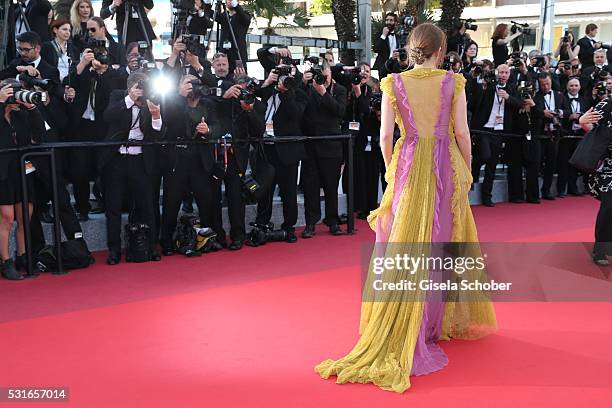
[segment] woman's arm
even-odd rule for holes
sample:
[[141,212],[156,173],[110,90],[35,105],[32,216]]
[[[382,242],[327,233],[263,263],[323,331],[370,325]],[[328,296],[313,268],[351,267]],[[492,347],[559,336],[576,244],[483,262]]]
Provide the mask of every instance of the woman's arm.
[[572,60],[578,57],[580,50],[580,45],[576,45],[572,50],[571,46],[568,46],[568,51],[569,59]]
[[386,168],[388,169],[391,160],[393,148],[393,136],[395,125],[395,115],[391,100],[387,94],[383,93],[381,108],[380,146]]
[[461,90],[461,92],[456,96],[453,108],[454,124],[454,132],[458,147],[468,168],[471,168],[471,143],[470,132],[467,119],[467,106],[465,90]]
[[[558,45],[556,49],[553,54],[554,58],[558,58],[560,54],[561,49],[563,42],[562,40],[561,40]],[[569,54],[569,49],[568,52]],[[570,48],[569,46],[568,48]],[[570,58],[571,60],[571,57]]]
[[518,31],[517,32],[505,38],[497,40],[497,45],[506,45],[516,38],[523,34],[521,33],[523,32]]

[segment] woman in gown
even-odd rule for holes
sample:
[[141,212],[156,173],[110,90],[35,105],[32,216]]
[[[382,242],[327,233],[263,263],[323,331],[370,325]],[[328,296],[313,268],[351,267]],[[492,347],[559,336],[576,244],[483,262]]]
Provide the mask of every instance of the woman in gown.
[[[412,31],[408,46],[409,54],[414,69],[384,78],[381,82],[383,94],[380,142],[387,171],[386,180],[388,184],[379,207],[370,214],[368,221],[376,234],[376,248],[373,256],[383,252],[386,257],[394,257],[398,252],[420,255],[428,243],[470,243],[465,251],[474,258],[480,256],[477,233],[468,200],[468,194],[472,180],[470,171],[471,145],[466,113],[465,80],[462,75],[437,69],[445,54],[446,35],[433,24],[421,24]],[[480,338],[496,330],[496,320],[493,306],[484,293],[466,295],[459,293],[443,299],[434,299],[433,293],[418,290],[372,297],[370,286],[374,275],[370,264],[361,306],[360,337],[351,352],[337,360],[326,359],[314,368],[323,379],[335,374],[338,383],[354,382],[375,384],[384,389],[401,393],[410,387],[409,376],[426,374],[442,369],[449,361],[437,342],[441,340]],[[420,270],[413,275],[391,274],[391,278],[407,278],[415,281],[440,278],[432,271]],[[399,126],[401,136],[393,148],[392,137],[395,123]],[[483,278],[484,270],[471,275]]]

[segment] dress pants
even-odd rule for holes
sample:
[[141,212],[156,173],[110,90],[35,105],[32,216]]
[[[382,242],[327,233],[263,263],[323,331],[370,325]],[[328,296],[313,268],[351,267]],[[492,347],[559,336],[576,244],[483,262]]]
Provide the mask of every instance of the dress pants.
[[242,193],[243,192],[242,181],[239,174],[240,172],[235,157],[231,156],[228,159],[228,163],[225,178],[224,176],[225,191],[228,207],[228,213],[230,224],[230,238],[234,241],[243,241],[246,239],[245,216],[245,204]]
[[559,141],[551,138],[540,139],[541,147],[542,168],[543,180],[541,190],[542,196],[546,196],[550,195],[550,189],[552,185],[553,177],[556,170]]
[[163,179],[163,211],[162,216],[161,239],[162,246],[171,248],[173,240],[173,236],[177,223],[177,219],[183,198],[187,192],[193,192],[198,207],[201,225],[210,227],[209,215],[207,218],[207,213],[211,208],[213,193],[212,175],[205,171],[199,156],[191,157],[187,157],[179,155],[177,160],[175,169],[167,173]]
[[[81,214],[86,214],[92,209],[89,202],[90,194],[90,182],[96,180],[97,176],[97,153],[95,148],[73,148],[68,151],[75,204],[76,211]],[[97,140],[96,136],[98,131],[95,122],[89,120],[81,119],[79,123],[79,132],[81,136],[77,138],[79,141],[90,140]]]
[[377,151],[364,151],[355,153],[355,178],[354,182],[355,202],[355,207],[356,211],[367,214],[371,211],[377,208],[378,202],[378,189],[381,169]]
[[[481,196],[483,200],[491,200],[492,196],[492,191],[496,168],[499,161],[499,157],[502,150],[502,136],[494,134],[479,134],[476,144],[476,152],[472,166],[472,170],[474,181],[478,183],[480,176],[480,167],[485,164],[485,172],[483,182],[481,188]],[[502,131],[494,131],[491,129],[484,130],[495,133],[502,133]]]
[[298,217],[297,190],[298,163],[286,165],[281,162],[274,146],[266,145],[264,147],[267,158],[275,170],[275,176],[274,181],[270,187],[263,196],[257,203],[257,213],[256,222],[259,224],[268,224],[272,218],[273,200],[275,185],[279,186],[283,209],[283,221],[281,228],[284,230],[293,232]]
[[323,188],[325,199],[325,217],[322,221],[329,226],[336,225],[339,223],[338,208],[338,190],[342,158],[322,158],[311,154],[308,158],[302,162],[302,170],[301,177],[303,181],[304,191],[304,197],[305,217],[307,225],[314,225],[321,219],[320,188]]
[[577,138],[563,138],[559,141],[558,162],[558,169],[557,188],[558,194],[565,194],[567,188],[567,193],[572,194],[577,194],[578,192],[577,182],[578,176],[578,171],[576,168],[569,164],[569,160],[575,151],[579,141]]
[[594,253],[612,255],[612,191],[600,192],[600,206],[595,225],[595,245],[593,251]]
[[[45,245],[45,239],[40,219],[41,213],[46,210],[47,204],[52,197],[53,188],[51,171],[48,159],[37,159],[35,165],[37,169],[33,174],[33,179],[36,196],[31,221],[32,245],[34,253],[40,251]],[[74,239],[76,233],[82,233],[82,230],[70,201],[70,196],[60,170],[58,167],[57,181],[58,201],[52,204],[58,208],[61,225],[65,234],[68,239]]]
[[124,197],[128,192],[132,192],[135,206],[133,217],[134,222],[144,223],[150,226],[152,250],[155,246],[157,234],[152,198],[153,197],[151,176],[146,173],[143,154],[135,155],[122,155],[118,154],[107,164],[103,171],[103,178],[104,182],[107,225],[107,241],[109,250],[120,253],[121,247],[121,216]]
[[[525,194],[527,201],[534,202],[539,199],[539,172],[540,142],[536,139],[528,140],[521,138],[511,138],[506,144],[506,154],[508,162],[508,171],[507,175],[508,181],[508,194],[510,200],[525,200]],[[523,184],[523,167],[525,170],[526,189]]]

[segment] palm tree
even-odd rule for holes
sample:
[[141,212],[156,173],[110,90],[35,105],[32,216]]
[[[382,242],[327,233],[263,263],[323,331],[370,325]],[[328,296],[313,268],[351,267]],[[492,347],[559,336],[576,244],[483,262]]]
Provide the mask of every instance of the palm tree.
[[[355,22],[356,8],[356,4],[355,0],[334,0],[332,3],[332,8],[337,36],[339,41],[356,41],[356,27]],[[355,50],[346,50],[340,49],[340,60],[343,65],[353,65],[355,61]]]
[[308,26],[308,18],[306,12],[302,8],[294,7],[291,3],[287,3],[283,0],[247,0],[244,4],[245,9],[252,13],[256,17],[261,17],[267,20],[266,28],[273,28],[273,19],[278,18],[284,20],[284,22],[274,25],[277,27],[284,26],[296,26],[304,28]]
[[75,0],[57,0],[54,5],[53,8],[55,16],[54,19],[65,19],[70,20],[70,9],[74,1]]
[[461,18],[461,16],[466,5],[466,0],[441,0],[441,4],[442,12],[441,18],[438,24],[440,28],[444,30],[448,36],[452,35],[454,30],[453,28],[456,21]]

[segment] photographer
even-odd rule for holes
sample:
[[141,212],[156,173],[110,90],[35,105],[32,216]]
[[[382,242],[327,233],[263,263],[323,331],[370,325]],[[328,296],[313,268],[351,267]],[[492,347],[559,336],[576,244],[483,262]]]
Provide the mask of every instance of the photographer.
[[122,45],[107,39],[107,30],[104,21],[99,17],[93,17],[87,21],[87,28],[89,33],[89,37],[87,41],[86,46],[98,54],[106,54],[108,58],[108,65],[116,65],[125,66],[127,62],[125,56],[125,47]]
[[517,27],[516,33],[510,34],[510,28],[508,24],[497,24],[492,36],[492,51],[495,67],[496,67],[507,62],[509,54],[508,44],[516,38],[520,37],[523,33],[521,27]]
[[[25,247],[22,203],[21,176],[18,152],[10,154],[0,154],[0,267],[3,278],[14,280],[20,280],[24,278],[16,271],[25,267],[24,257]],[[16,95],[16,90],[20,89],[20,83],[13,79],[6,79],[0,82],[0,107],[2,107],[2,117],[0,121],[0,148],[11,148],[39,143],[41,136],[44,132],[44,122],[40,113],[33,104],[24,102],[24,94]],[[9,248],[10,233],[15,219],[17,222],[17,257],[15,261],[10,257]],[[34,195],[31,180],[32,175],[28,175],[29,198],[33,201]],[[30,161],[25,165],[30,174],[36,170]],[[32,209],[31,202],[28,207],[31,217]]]
[[266,107],[264,116],[265,130],[263,134],[263,150],[268,161],[274,167],[274,180],[257,204],[257,214],[256,223],[260,225],[268,225],[272,216],[274,188],[278,185],[283,208],[283,222],[280,227],[286,232],[286,241],[290,243],[298,242],[294,232],[298,215],[297,192],[298,163],[306,157],[303,142],[273,142],[268,138],[281,138],[285,136],[302,136],[302,131],[300,126],[308,101],[305,91],[297,87],[295,82],[299,79],[288,81],[279,76],[277,70],[272,70],[258,93]]
[[264,69],[264,75],[268,78],[270,73],[279,65],[283,64],[286,65],[293,65],[293,61],[291,52],[286,46],[278,46],[266,45],[257,50],[257,56],[260,63]]
[[[100,155],[99,168],[103,173],[107,223],[107,238],[110,254],[106,261],[110,265],[119,264],[121,257],[121,212],[124,198],[130,191],[134,199],[139,221],[148,225],[150,230],[151,260],[160,261],[160,256],[155,247],[156,238],[154,208],[151,176],[157,167],[157,153],[153,146],[123,146],[104,148]],[[142,73],[137,72],[130,74],[127,80],[128,91],[114,90],[111,94],[109,104],[104,113],[104,119],[108,124],[107,141],[154,140],[162,137],[162,119],[159,106],[147,99],[143,88],[147,86],[148,76]]]
[[[303,239],[315,236],[315,225],[321,218],[320,195],[320,188],[323,187],[325,198],[325,218],[323,222],[329,227],[331,235],[339,235],[343,233],[339,226],[338,205],[338,187],[343,154],[343,142],[339,140],[322,140],[306,143],[307,158],[302,163],[301,179],[303,180],[304,193],[306,226],[302,234]],[[315,77],[312,70],[304,73],[303,81],[308,98],[308,104],[303,117],[303,126],[304,134],[308,136],[331,135],[340,134],[342,121],[346,110],[347,89],[332,80],[330,67],[327,61],[323,61],[321,69]]]
[[479,48],[477,43],[470,39],[467,44],[466,49],[462,56],[463,70],[467,80],[467,75],[474,67],[477,61],[476,60],[478,53]]
[[213,28],[212,13],[212,9],[210,4],[206,4],[205,0],[194,0],[187,3],[190,5],[189,15],[187,19],[187,26],[189,34],[202,35],[207,35],[207,30]]
[[[124,46],[131,42],[146,41],[152,47],[152,41],[157,38],[146,13],[153,8],[154,4],[153,0],[103,0],[100,13],[100,17],[103,19],[116,16],[116,24],[119,43]],[[129,14],[126,22],[126,9]],[[143,25],[146,32],[142,32]]]
[[595,51],[603,47],[603,43],[596,39],[598,32],[598,25],[590,23],[586,26],[585,31],[585,36],[578,40],[577,46],[580,46],[578,57],[582,65],[584,71],[585,69],[594,65],[594,55]]
[[523,103],[516,97],[514,88],[506,85],[511,72],[507,65],[503,64],[498,66],[496,76],[489,75],[482,85],[474,85],[472,80],[471,105],[472,111],[471,128],[488,132],[487,134],[477,134],[475,153],[472,166],[473,178],[477,183],[479,179],[481,166],[485,164],[485,174],[481,189],[481,196],[483,205],[490,207],[496,206],[492,200],[492,189],[496,169],[502,149],[502,134],[510,131],[514,111],[519,109]]
[[583,88],[586,95],[590,94],[595,84],[598,82],[606,80],[608,76],[612,75],[612,66],[608,65],[607,62],[606,51],[602,49],[598,49],[593,54],[593,65],[584,68],[581,78],[581,85]]
[[[252,16],[239,4],[238,0],[225,0],[227,11],[220,13],[219,11],[216,16],[216,21],[220,24],[221,30],[220,39],[217,45],[217,52],[225,53],[228,57],[229,65],[229,71],[233,73],[236,68],[240,68],[247,72],[247,63],[248,57],[247,50],[246,37],[250,24]],[[235,36],[236,44],[234,43],[228,22],[228,17],[232,29]],[[242,66],[238,66],[236,62],[239,58],[242,62]]]
[[580,81],[576,78],[571,78],[567,84],[567,91],[565,95],[570,107],[570,115],[562,122],[564,135],[575,137],[560,138],[559,147],[557,189],[559,197],[565,197],[566,191],[571,195],[580,195],[577,184],[578,170],[568,163],[580,140],[577,136],[583,136],[584,132],[579,123],[579,120],[583,113],[587,111],[588,101],[580,96]]
[[[163,160],[169,164],[163,178],[163,210],[161,232],[161,244],[164,257],[174,254],[173,237],[182,200],[186,193],[193,192],[199,211],[199,215],[203,225],[210,226],[217,230],[222,229],[222,225],[216,225],[213,216],[215,212],[212,199],[215,195],[214,186],[215,149],[213,144],[194,144],[190,145],[177,145],[167,147]],[[179,93],[181,97],[169,103],[167,108],[164,112],[168,121],[167,135],[169,140],[195,140],[215,137],[219,137],[219,127],[216,122],[217,116],[214,111],[215,105],[213,101],[205,97],[206,89],[194,75],[186,75],[180,80]]]
[[[535,137],[539,132],[538,125],[540,121],[539,112],[535,108],[533,83],[522,81],[517,86],[517,94],[521,101],[521,107],[515,111],[511,132],[522,137],[510,137],[506,143],[506,156],[508,168],[507,172],[509,201],[513,203],[523,203],[540,204],[539,191],[539,173],[541,150],[540,141]],[[525,172],[525,185],[523,185],[523,168]]]
[[561,37],[558,45],[553,55],[557,58],[562,61],[567,61],[575,59],[573,58],[578,58],[580,50],[580,45],[575,44],[574,34],[566,29],[565,35]]
[[[592,261],[599,266],[610,266],[607,256],[612,255],[612,142],[610,142],[605,154],[601,160],[601,164],[595,173],[591,174],[589,180],[589,189],[594,198],[600,201],[600,207],[597,215],[595,227],[595,243],[592,252]],[[591,109],[581,116],[579,122],[585,132],[590,132],[594,126],[602,126],[609,135],[612,130],[612,126],[611,111],[612,101],[608,98],[596,107]],[[584,137],[594,136],[588,134]]]
[[[42,41],[49,41],[51,38],[48,21],[49,12],[51,11],[52,7],[48,0],[19,0],[14,2],[12,6],[15,22],[15,36],[17,37],[21,34],[30,31],[37,33],[40,37]],[[19,7],[26,14],[21,14],[18,10]],[[26,25],[26,19],[29,28]]]
[[[103,59],[104,54],[98,55],[86,47],[80,60],[70,77],[74,95],[71,100],[71,116],[72,129],[79,129],[72,133],[72,141],[78,142],[95,141],[103,141],[107,133],[109,124],[104,120],[104,113],[110,101],[110,95],[120,78],[120,72],[109,67],[108,61]],[[75,148],[68,150],[75,203],[75,208],[79,215],[79,221],[84,222],[89,220],[89,214],[91,207],[89,200],[90,196],[90,181],[96,181],[95,190],[100,212],[105,207],[101,194],[102,186],[99,180],[97,165],[98,151],[92,148]],[[103,62],[96,59],[101,58]]]
[[469,43],[473,42],[466,33],[467,30],[477,31],[477,25],[473,24],[474,20],[470,19],[464,20],[465,19],[453,18],[453,31],[449,36],[447,42],[447,52],[455,52],[460,58],[464,55]]
[[567,89],[567,85],[570,79],[575,78],[579,78],[581,73],[580,69],[581,67],[578,58],[575,58],[570,61],[560,61],[557,68],[557,72],[561,89]]
[[394,13],[387,13],[385,16],[385,24],[380,33],[376,37],[373,49],[377,54],[377,56],[373,68],[379,72],[379,78],[382,78],[388,74],[385,68],[385,64],[391,57],[393,52],[399,48],[400,44],[396,34],[396,30],[398,23],[398,16]]
[[[193,43],[187,44],[188,40],[178,39],[172,45],[172,51],[168,59],[164,62],[163,71],[168,74],[176,78],[177,84],[184,73],[198,77],[210,86],[214,86],[214,78],[211,73],[211,63],[202,56],[202,47],[194,45]],[[224,54],[217,54],[213,56],[213,60],[215,59]]]
[[554,173],[556,169],[559,139],[561,132],[561,123],[569,118],[570,114],[570,108],[565,97],[562,93],[552,90],[552,81],[550,73],[545,72],[540,74],[538,79],[539,83],[539,90],[534,98],[535,108],[538,112],[541,119],[539,125],[539,134],[547,137],[540,140],[543,165],[543,181],[541,189],[542,198],[546,200],[555,200],[550,191]]

